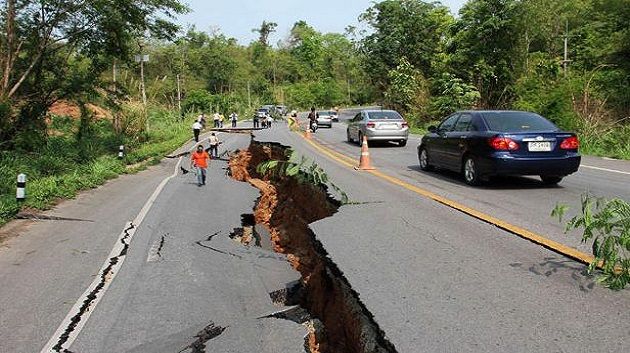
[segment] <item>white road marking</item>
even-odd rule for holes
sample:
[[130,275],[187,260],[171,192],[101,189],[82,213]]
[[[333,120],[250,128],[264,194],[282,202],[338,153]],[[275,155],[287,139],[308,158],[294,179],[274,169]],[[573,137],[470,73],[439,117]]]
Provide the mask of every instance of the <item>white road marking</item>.
[[609,172],[622,174],[629,175],[630,175],[630,172],[621,171],[612,169],[598,167],[586,165],[581,165],[580,167],[596,170]]
[[[110,254],[92,283],[81,296],[70,310],[68,314],[57,329],[54,334],[41,351],[41,353],[55,353],[62,352],[69,348],[76,339],[87,322],[93,312],[122,266],[126,257],[120,255],[122,250],[126,244],[130,244],[135,232],[138,228],[150,210],[156,200],[168,182],[178,175],[179,168],[184,157],[182,155],[179,159],[172,174],[164,179],[156,188],[134,220],[126,225],[117,240]],[[103,286],[92,301],[89,306],[80,317],[80,321],[76,325],[72,331],[68,333],[68,337],[60,348],[55,349],[62,336],[66,333],[67,328],[72,324],[72,319],[76,317],[80,312],[83,305],[88,300],[88,296],[94,291],[97,286],[101,285],[101,278],[104,272],[109,267],[111,268]],[[110,266],[110,260],[118,256],[118,261],[112,266]],[[189,151],[193,150],[197,144],[193,144]]]

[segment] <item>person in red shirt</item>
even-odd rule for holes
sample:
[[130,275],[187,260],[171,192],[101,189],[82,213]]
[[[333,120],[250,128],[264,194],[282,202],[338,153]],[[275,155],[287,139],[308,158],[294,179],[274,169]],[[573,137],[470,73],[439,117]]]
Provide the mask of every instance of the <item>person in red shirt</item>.
[[198,145],[196,152],[192,153],[191,160],[191,168],[196,168],[198,186],[200,187],[206,184],[206,175],[208,166],[208,162],[210,158],[208,154],[204,149],[202,145]]

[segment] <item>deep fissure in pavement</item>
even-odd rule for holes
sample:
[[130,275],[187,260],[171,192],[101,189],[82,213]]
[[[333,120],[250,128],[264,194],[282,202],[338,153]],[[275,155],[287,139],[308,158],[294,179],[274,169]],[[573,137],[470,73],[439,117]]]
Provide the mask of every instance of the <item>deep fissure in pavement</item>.
[[222,334],[228,327],[217,326],[212,322],[202,330],[196,335],[197,339],[192,343],[177,353],[181,353],[189,349],[191,350],[191,353],[206,353],[206,343],[210,340],[215,338]]
[[241,223],[242,227],[236,228],[230,233],[229,237],[234,240],[246,246],[252,245],[252,243],[256,246],[261,247],[261,239],[255,228],[255,218],[253,214],[242,214],[241,217]]
[[[285,254],[289,262],[301,275],[302,289],[299,304],[311,318],[306,324],[309,333],[306,339],[305,347],[309,352],[318,353],[346,352],[351,353],[376,352],[396,352],[395,347],[388,341],[371,314],[363,304],[343,274],[331,259],[310,228],[310,223],[332,216],[341,205],[329,195],[325,185],[315,185],[298,182],[296,178],[283,176],[260,175],[255,168],[261,163],[268,160],[286,160],[287,147],[277,144],[261,143],[253,141],[247,150],[238,152],[231,159],[229,165],[232,177],[237,180],[249,183],[260,190],[261,194],[255,207],[254,214],[256,224],[264,225],[270,233],[274,251]],[[294,308],[293,311],[275,314],[270,317],[304,319],[303,312]]]

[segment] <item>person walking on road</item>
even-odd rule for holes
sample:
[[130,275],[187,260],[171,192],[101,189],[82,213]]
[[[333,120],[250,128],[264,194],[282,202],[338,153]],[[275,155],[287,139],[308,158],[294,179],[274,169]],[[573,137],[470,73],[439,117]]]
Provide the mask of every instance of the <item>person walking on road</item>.
[[225,120],[225,116],[222,114],[220,114],[219,117],[219,128],[223,128],[224,120]]
[[271,115],[266,118],[267,120],[267,128],[271,128],[272,124],[272,123],[274,120],[272,116]]
[[218,158],[218,147],[221,143],[220,141],[214,132],[212,132],[210,137],[209,138],[209,146],[210,146],[208,150],[211,157],[216,158]]
[[260,122],[259,117],[257,113],[256,112],[253,118],[253,127],[255,128],[259,128],[260,124]]
[[264,129],[268,128],[267,127],[267,116],[265,115],[261,117],[261,127]]
[[215,128],[219,128],[220,114],[217,112],[215,112],[213,116],[214,129]]
[[287,120],[289,129],[293,131],[294,129],[299,128],[297,117],[297,111],[293,110],[291,113],[290,117]]
[[238,127],[237,126],[238,118],[238,114],[235,112],[233,112],[230,116],[231,123],[231,127],[234,128]]
[[203,145],[197,145],[197,149],[191,156],[191,170],[193,167],[196,169],[197,179],[197,183],[199,187],[206,184],[206,176],[207,172],[208,164],[210,157],[206,151],[204,151]]
[[192,126],[195,142],[199,142],[199,137],[200,133],[203,128],[203,126],[198,120],[194,122]]
[[201,124],[204,129],[206,125],[206,120],[205,113],[202,112],[198,117],[197,120]]

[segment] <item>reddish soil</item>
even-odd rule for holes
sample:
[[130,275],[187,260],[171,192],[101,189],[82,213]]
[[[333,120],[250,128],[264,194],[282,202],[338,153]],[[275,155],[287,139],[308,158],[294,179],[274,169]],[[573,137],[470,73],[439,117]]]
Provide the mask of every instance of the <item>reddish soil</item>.
[[311,333],[308,338],[311,352],[325,353],[330,352],[363,352],[361,345],[361,321],[358,317],[356,310],[351,308],[342,283],[330,273],[325,260],[316,247],[318,246],[308,225],[314,221],[331,216],[337,209],[329,200],[325,189],[308,184],[300,184],[292,178],[270,179],[268,175],[262,176],[256,172],[256,166],[263,161],[271,159],[286,160],[283,148],[273,147],[252,144],[248,151],[242,151],[229,162],[233,178],[247,182],[260,190],[261,195],[255,210],[256,223],[265,225],[270,232],[275,251],[285,254],[293,267],[301,273],[306,295],[301,305],[323,323],[325,328],[325,339]]
[[[62,100],[54,103],[49,109],[48,113],[60,116],[67,116],[76,119],[80,118],[81,113],[78,105],[74,103],[67,101]],[[110,119],[112,115],[110,112],[105,109],[95,105],[87,103],[86,105],[87,109],[91,112],[96,119]]]

